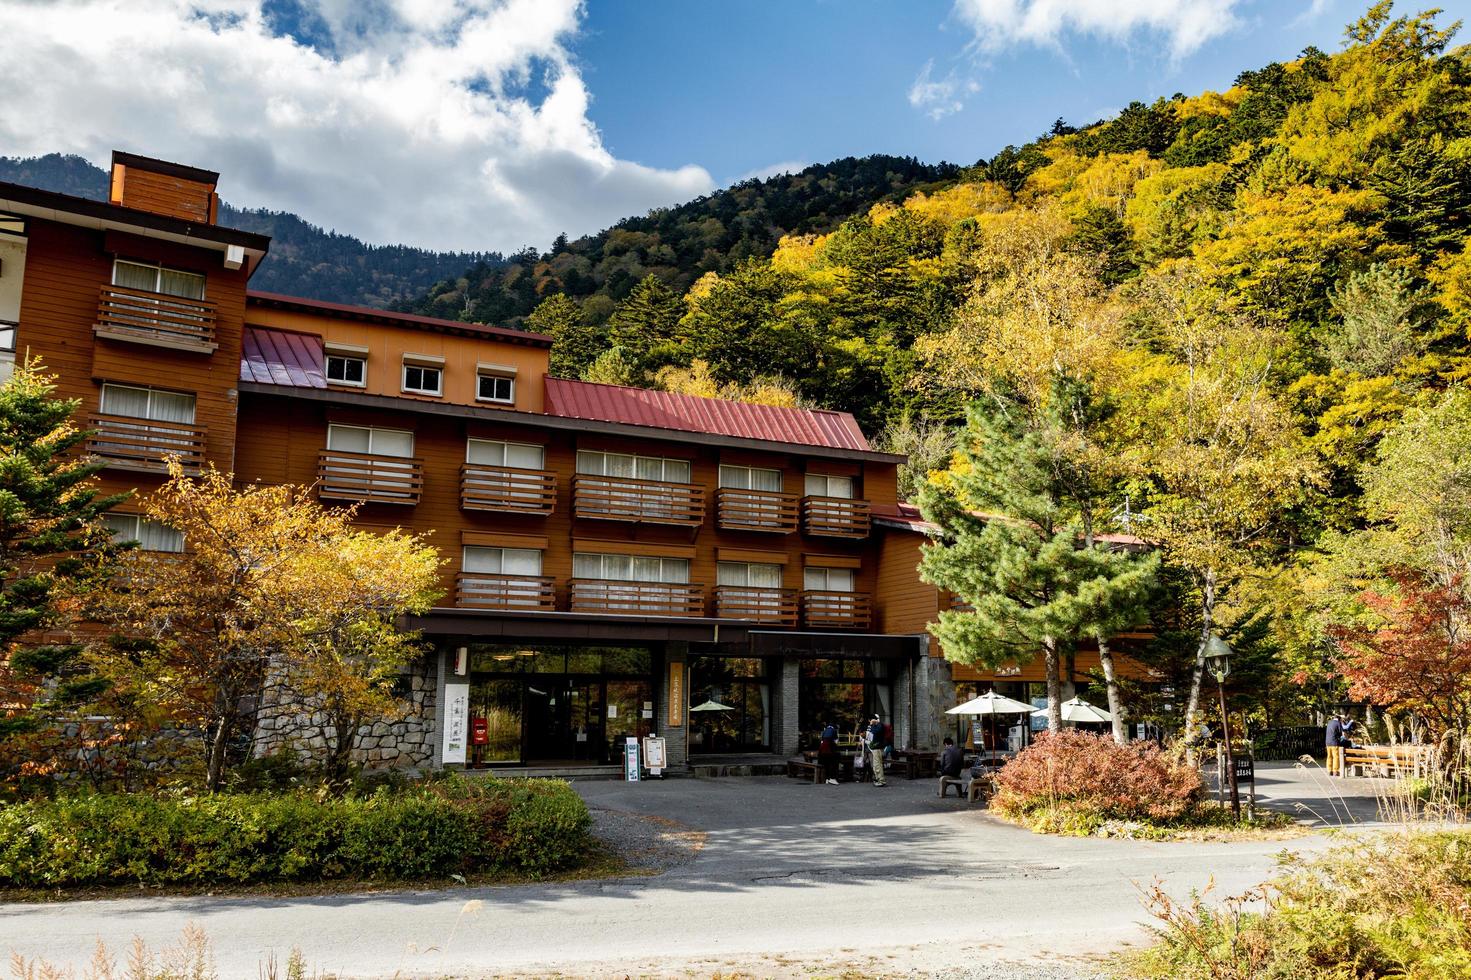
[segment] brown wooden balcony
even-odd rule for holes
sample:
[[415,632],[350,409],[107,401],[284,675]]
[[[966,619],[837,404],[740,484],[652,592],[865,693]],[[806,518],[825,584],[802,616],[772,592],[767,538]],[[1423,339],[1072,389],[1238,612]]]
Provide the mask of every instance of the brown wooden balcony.
[[326,449],[319,452],[318,491],[321,498],[386,504],[416,505],[421,498],[423,485],[423,467],[421,459],[367,454]]
[[534,516],[546,516],[553,512],[556,499],[557,480],[553,472],[468,463],[461,466],[461,505],[462,509],[519,513]]
[[803,531],[809,535],[850,538],[864,538],[868,536],[871,524],[869,502],[865,500],[819,496],[807,496],[802,499]]
[[206,442],[205,428],[201,426],[98,413],[88,416],[88,424],[93,433],[86,439],[86,451],[100,457],[111,467],[149,471],[166,470],[166,459],[170,456],[177,457],[186,472],[197,473],[205,460]]
[[573,503],[575,517],[583,518],[689,526],[698,526],[703,522],[705,513],[704,487],[686,484],[580,474],[573,478]]
[[797,592],[793,589],[748,587],[744,586],[718,586],[715,590],[716,615],[721,618],[745,620],[768,625],[793,626],[797,624],[799,603]]
[[553,610],[555,606],[555,585],[552,577],[462,572],[457,576],[457,605],[468,608],[511,610]]
[[794,532],[797,528],[800,505],[797,495],[777,492],[722,488],[716,493],[718,522],[722,529],[741,530],[785,534]]
[[802,593],[803,624],[810,628],[867,629],[871,624],[872,609],[871,596],[866,593],[809,590]]
[[570,612],[643,615],[702,616],[704,612],[704,587],[700,585],[609,580],[573,579],[570,583]]
[[154,346],[209,353],[216,350],[216,311],[213,304],[197,300],[117,286],[103,286],[101,290],[94,332],[95,336]]

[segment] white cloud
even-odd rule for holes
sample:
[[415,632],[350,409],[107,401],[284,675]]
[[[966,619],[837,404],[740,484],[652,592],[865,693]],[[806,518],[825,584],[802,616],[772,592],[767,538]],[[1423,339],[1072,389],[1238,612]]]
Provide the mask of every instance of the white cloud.
[[911,105],[936,121],[963,109],[967,97],[980,91],[980,86],[975,80],[960,76],[953,70],[943,78],[937,80],[933,76],[934,63],[932,59],[925,63],[909,90],[908,99]]
[[780,175],[799,173],[811,165],[811,161],[795,160],[789,160],[776,163],[749,171],[737,177],[734,182],[739,183],[750,179],[765,180]]
[[7,40],[0,76],[0,154],[73,152],[103,164],[114,147],[221,171],[221,195],[236,205],[280,208],[370,240],[442,248],[515,249],[527,244],[546,246],[558,232],[583,233],[655,206],[673,204],[711,190],[714,180],[701,166],[657,169],[613,157],[589,117],[589,94],[568,50],[583,13],[581,0],[305,0],[298,5],[317,27],[310,46],[273,34],[260,0],[8,0],[0,3],[0,36]]
[[1141,34],[1159,38],[1166,43],[1171,59],[1185,58],[1207,42],[1239,26],[1234,11],[1242,0],[955,0],[955,16],[973,31],[977,46],[984,51],[997,51],[1020,43],[1059,48],[1067,35],[1092,35],[1123,43]]

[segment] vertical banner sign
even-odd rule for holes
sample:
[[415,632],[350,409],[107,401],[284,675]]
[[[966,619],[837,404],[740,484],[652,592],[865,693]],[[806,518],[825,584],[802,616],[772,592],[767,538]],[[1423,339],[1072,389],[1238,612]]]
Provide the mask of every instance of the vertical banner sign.
[[684,681],[684,661],[669,662],[668,687],[668,708],[667,727],[680,727],[683,723],[685,692]]
[[628,737],[625,744],[625,781],[640,781],[639,743],[637,739],[633,737]]
[[445,697],[444,728],[442,750],[442,762],[446,764],[464,764],[466,760],[466,748],[468,732],[468,705],[469,685],[462,683],[445,684]]

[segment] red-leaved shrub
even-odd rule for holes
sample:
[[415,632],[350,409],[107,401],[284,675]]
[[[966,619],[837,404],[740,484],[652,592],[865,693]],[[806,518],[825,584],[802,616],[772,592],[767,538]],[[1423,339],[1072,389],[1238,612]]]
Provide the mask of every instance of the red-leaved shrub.
[[1088,734],[1073,728],[1054,733],[1044,733],[1000,770],[997,779],[998,789],[992,807],[1003,815],[1023,820],[1042,810],[1065,809],[1089,818],[1169,822],[1181,819],[1203,799],[1205,790],[1197,769],[1183,761],[1164,754],[1153,742],[1136,742],[1120,746],[1111,737]]

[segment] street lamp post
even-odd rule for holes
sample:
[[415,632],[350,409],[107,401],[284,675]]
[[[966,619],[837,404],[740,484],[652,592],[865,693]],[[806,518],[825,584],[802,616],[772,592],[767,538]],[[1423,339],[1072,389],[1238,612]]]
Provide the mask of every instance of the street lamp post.
[[1224,680],[1230,671],[1229,660],[1233,652],[1229,645],[1217,634],[1212,633],[1206,645],[1204,656],[1208,668],[1217,681],[1226,767],[1226,777],[1229,781],[1231,804],[1234,819],[1240,820],[1240,804],[1228,711],[1224,690]]

